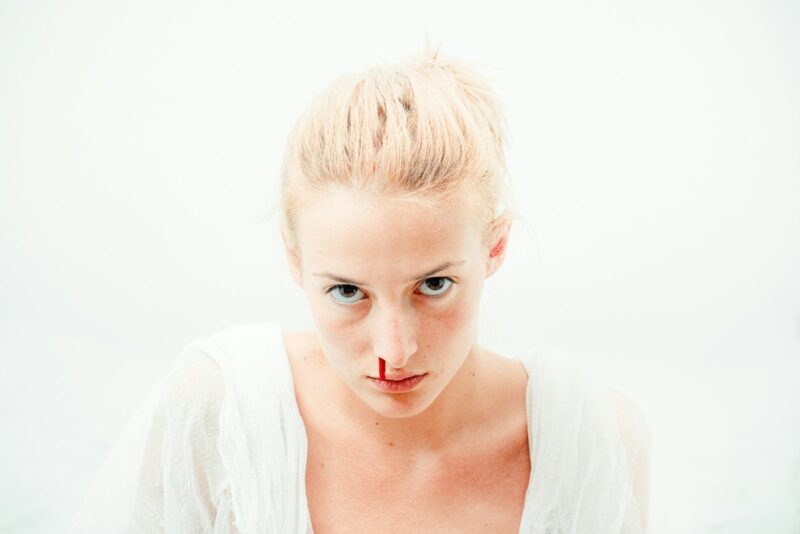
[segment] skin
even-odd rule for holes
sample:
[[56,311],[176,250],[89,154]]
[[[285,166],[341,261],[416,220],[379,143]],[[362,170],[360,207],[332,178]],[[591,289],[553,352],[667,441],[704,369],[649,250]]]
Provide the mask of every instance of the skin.
[[[305,399],[315,413],[341,434],[343,427],[372,442],[388,442],[410,454],[438,449],[496,417],[496,399],[476,392],[489,391],[498,378],[492,362],[497,357],[475,344],[477,320],[483,283],[500,268],[505,258],[510,224],[497,225],[487,242],[482,241],[480,229],[461,197],[432,209],[412,201],[381,197],[358,191],[342,189],[312,198],[297,213],[297,249],[286,246],[293,279],[305,291],[316,328],[318,347],[307,349],[308,371],[315,375],[316,398]],[[386,377],[428,373],[424,380],[411,392],[392,395],[378,390],[367,377],[378,377],[378,354],[386,360]],[[457,264],[424,278],[416,278],[448,261]],[[326,290],[343,284],[331,293]],[[452,278],[452,285],[441,277]]]

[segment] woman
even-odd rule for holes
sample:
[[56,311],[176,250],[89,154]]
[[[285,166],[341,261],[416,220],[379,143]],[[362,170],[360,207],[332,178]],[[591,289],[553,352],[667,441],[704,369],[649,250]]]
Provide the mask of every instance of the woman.
[[406,63],[342,78],[319,96],[298,123],[288,143],[282,176],[281,228],[293,279],[306,293],[316,329],[284,333],[273,323],[234,327],[186,346],[169,374],[150,395],[124,434],[73,524],[73,532],[212,532],[216,533],[363,532],[643,532],[646,513],[647,431],[632,403],[588,380],[578,368],[531,352],[509,359],[476,344],[478,311],[483,284],[504,263],[511,222],[509,211],[498,212],[504,173],[502,123],[497,102],[488,87],[464,66],[432,52]]

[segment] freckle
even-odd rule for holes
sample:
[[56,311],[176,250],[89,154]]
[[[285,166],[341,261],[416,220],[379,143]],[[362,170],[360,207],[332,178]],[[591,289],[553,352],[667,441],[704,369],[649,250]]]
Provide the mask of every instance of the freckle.
[[388,445],[392,447],[394,446],[394,442],[389,442]]
[[473,376],[475,376],[475,372],[473,370],[472,375]]
[[376,420],[375,425],[379,425],[379,421],[378,423]]

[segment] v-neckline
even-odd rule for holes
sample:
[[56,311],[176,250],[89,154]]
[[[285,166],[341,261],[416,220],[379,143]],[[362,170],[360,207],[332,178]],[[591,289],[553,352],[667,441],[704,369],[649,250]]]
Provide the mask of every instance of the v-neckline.
[[[290,396],[293,402],[291,411],[294,418],[295,426],[302,429],[299,439],[300,447],[299,455],[301,463],[297,472],[302,474],[298,483],[302,504],[300,508],[304,510],[307,526],[307,534],[313,534],[310,511],[308,504],[305,479],[308,451],[308,438],[305,425],[299,410],[294,383],[294,378],[288,348],[280,326],[275,323],[274,330],[282,352],[282,356],[286,364],[285,369],[288,373],[288,387]],[[531,410],[537,405],[534,398],[539,389],[533,387],[533,370],[530,366],[534,353],[520,350],[512,352],[512,358],[522,363],[527,375],[526,392],[525,396],[530,472],[528,483],[526,489],[520,526],[520,533],[524,528],[532,492],[534,473],[534,457],[533,446],[539,419],[533,419]]]

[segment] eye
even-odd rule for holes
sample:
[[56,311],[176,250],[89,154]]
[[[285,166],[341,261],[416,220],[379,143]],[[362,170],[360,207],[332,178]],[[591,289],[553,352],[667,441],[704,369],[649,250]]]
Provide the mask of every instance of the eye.
[[[439,296],[445,293],[453,283],[452,279],[445,277],[432,277],[424,280],[420,287],[424,295],[433,296]],[[432,291],[430,294],[422,289],[425,288]]]
[[[345,304],[351,304],[361,300],[358,296],[363,293],[358,287],[347,284],[332,286],[328,291],[336,301]],[[341,298],[337,297],[338,294]]]

